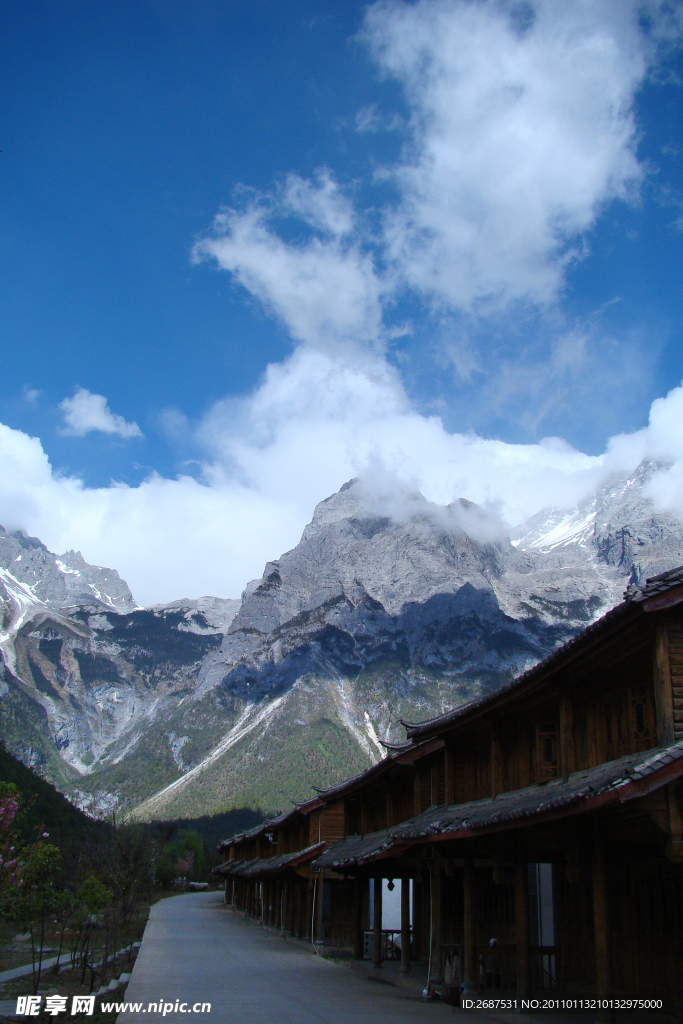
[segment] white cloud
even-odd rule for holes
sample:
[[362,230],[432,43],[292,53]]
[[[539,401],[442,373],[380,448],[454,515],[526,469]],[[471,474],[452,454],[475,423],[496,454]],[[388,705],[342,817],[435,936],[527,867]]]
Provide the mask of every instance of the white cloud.
[[[522,303],[549,304],[561,294],[567,264],[582,253],[583,238],[609,200],[633,198],[644,175],[635,155],[634,97],[654,60],[656,42],[676,43],[678,30],[666,4],[651,2],[648,9],[658,20],[649,38],[639,27],[637,0],[535,0],[527,23],[510,15],[527,8],[500,0],[420,0],[376,3],[368,11],[363,35],[382,71],[402,84],[411,112],[402,158],[382,173],[398,188],[396,202],[386,208],[379,233],[371,211],[356,211],[352,195],[324,168],[311,181],[292,174],[268,196],[245,193],[247,201],[221,211],[208,235],[195,245],[194,258],[214,260],[283,324],[299,347],[287,361],[269,367],[254,394],[217,403],[194,428],[172,410],[164,416],[165,429],[202,453],[201,479],[151,476],[137,487],[86,488],[81,481],[54,473],[38,439],[0,427],[0,518],[41,538],[53,551],[79,547],[89,561],[116,567],[144,604],[207,593],[234,597],[270,558],[295,545],[314,505],[353,476],[380,471],[442,505],[462,496],[494,508],[511,525],[547,505],[567,506],[594,488],[613,470],[631,471],[646,454],[672,463],[651,480],[652,499],[683,516],[682,388],[653,403],[649,426],[633,434],[614,437],[601,456],[585,455],[558,439],[524,445],[447,432],[438,416],[423,416],[410,405],[398,374],[380,354],[391,333],[384,322],[385,312],[408,288],[439,307],[478,315]],[[526,393],[541,399],[550,385],[592,363],[590,330],[559,330],[545,370],[508,361],[504,378],[494,380],[496,401],[518,401]],[[104,398],[82,390],[61,405],[69,431],[81,435],[92,429],[138,437],[140,428],[111,413]],[[462,377],[479,382],[488,365],[465,335],[453,343],[451,360]],[[377,112],[365,112],[358,129],[379,127]]]
[[411,408],[395,372],[381,359],[338,358],[302,346],[288,361],[270,367],[261,385],[250,398],[218,403],[195,430],[206,454],[200,481],[184,475],[172,480],[152,475],[139,486],[86,487],[80,480],[54,473],[38,439],[0,426],[0,519],[7,528],[24,528],[57,552],[79,547],[88,561],[116,568],[143,604],[208,593],[235,597],[249,579],[260,575],[265,562],[296,544],[315,504],[353,476],[368,474],[376,480],[381,472],[443,505],[462,496],[495,509],[511,525],[547,505],[569,505],[590,491],[614,470],[629,471],[645,456],[669,460],[673,468],[656,473],[650,488],[655,501],[683,518],[683,386],[653,404],[649,426],[633,434],[614,437],[603,456],[587,456],[555,438],[532,446],[446,432],[440,418],[422,416]]
[[363,36],[383,72],[403,85],[412,113],[411,138],[402,163],[385,171],[402,192],[398,208],[387,212],[385,235],[388,254],[406,284],[450,307],[471,310],[484,301],[503,304],[518,300],[544,304],[555,299],[561,289],[567,264],[581,254],[581,236],[593,225],[605,201],[635,195],[644,173],[634,154],[637,138],[632,101],[646,74],[651,49],[638,24],[638,3],[629,1],[535,0],[526,27],[513,15],[522,5],[488,0],[421,0],[417,3],[379,2],[368,9]]
[[[527,5],[499,0],[382,0],[368,8],[361,36],[383,74],[402,86],[411,112],[401,159],[377,174],[395,185],[399,199],[385,207],[381,234],[375,232],[371,212],[359,216],[327,168],[312,182],[293,175],[273,195],[257,197],[240,209],[227,208],[215,220],[213,232],[195,246],[195,258],[213,258],[284,323],[296,341],[329,346],[330,342],[376,343],[382,336],[382,314],[407,287],[441,308],[482,315],[522,302],[545,307],[561,294],[568,265],[585,255],[585,237],[610,199],[635,200],[645,173],[635,154],[638,135],[633,112],[634,97],[657,59],[656,38],[676,42],[676,23],[667,4],[650,2],[651,28],[647,33],[638,18],[643,6],[635,0],[535,0]],[[361,132],[396,126],[369,104],[357,112],[356,125]],[[291,242],[278,229],[280,218],[298,218],[316,233]]]
[[24,385],[22,389],[22,396],[25,402],[35,406],[41,394],[40,390],[32,388],[28,385]]
[[404,121],[399,115],[395,114],[391,116],[384,115],[380,112],[375,104],[370,104],[361,108],[356,112],[355,119],[355,127],[357,132],[362,133],[376,133],[386,131],[394,131],[399,130],[405,127]]
[[93,393],[83,388],[78,388],[73,397],[64,399],[59,406],[63,413],[65,426],[61,433],[81,437],[92,431],[98,431],[108,434],[114,434],[123,438],[142,437],[142,432],[136,422],[127,422],[121,415],[111,413],[105,396]]
[[[226,208],[215,218],[212,233],[197,243],[194,249],[195,260],[214,258],[219,267],[232,273],[236,281],[262,302],[265,308],[285,325],[294,340],[330,349],[343,345],[377,345],[382,337],[381,284],[375,272],[372,256],[349,237],[354,224],[352,208],[327,173],[323,170],[314,183],[291,175],[284,189],[274,196],[252,198],[243,209]],[[277,233],[272,224],[281,217],[296,217],[307,226],[306,237],[295,243],[286,243]]]
[[[409,296],[411,316],[436,311],[435,339],[428,357],[451,367],[457,388],[476,388],[479,421],[514,423],[534,432],[551,417],[571,417],[578,406],[593,408],[595,424],[637,401],[646,381],[638,338],[603,338],[589,314],[585,327],[565,324],[559,306],[568,267],[587,253],[587,237],[610,200],[636,201],[645,172],[636,155],[638,133],[632,107],[638,90],[657,63],[659,51],[680,43],[680,19],[668,2],[628,0],[534,0],[526,5],[506,0],[381,0],[368,8],[360,37],[382,72],[402,87],[410,111],[401,158],[377,174],[395,188],[395,199],[381,209],[354,210],[355,189],[346,191],[325,167],[310,181],[292,174],[268,196],[251,196],[243,206],[222,210],[210,234],[195,245],[195,258],[214,260],[284,325],[294,341],[333,352],[360,345],[379,353],[396,333],[391,322],[402,299]],[[356,130],[367,132],[400,125],[369,104],[357,111]],[[609,367],[610,386],[597,407],[593,394],[603,366]],[[535,339],[528,314],[540,311]],[[646,8],[650,27],[639,17]]]

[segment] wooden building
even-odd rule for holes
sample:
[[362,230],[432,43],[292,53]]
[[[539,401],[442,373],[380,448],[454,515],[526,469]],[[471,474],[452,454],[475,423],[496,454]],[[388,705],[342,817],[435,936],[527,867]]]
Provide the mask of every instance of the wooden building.
[[407,743],[387,748],[387,756],[365,773],[222,845],[227,900],[247,913],[326,947],[362,956],[371,915],[375,964],[379,965],[386,947],[382,927],[382,878],[402,884],[402,929],[390,948],[408,972],[412,958],[429,962],[431,983],[526,996],[540,990],[572,995],[661,997],[669,1009],[683,1006],[683,566],[627,591],[624,602],[543,661],[494,694],[430,721],[406,725]]

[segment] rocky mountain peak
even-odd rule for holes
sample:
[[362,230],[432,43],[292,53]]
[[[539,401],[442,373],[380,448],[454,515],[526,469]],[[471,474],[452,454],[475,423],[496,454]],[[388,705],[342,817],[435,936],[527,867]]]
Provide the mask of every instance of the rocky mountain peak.
[[655,509],[647,494],[652,465],[644,463],[629,474],[614,477],[575,506],[544,509],[509,535],[495,514],[462,498],[442,507],[380,475],[352,480],[317,506],[296,547],[265,564],[263,575],[246,587],[241,604],[212,597],[131,611],[129,591],[114,571],[87,565],[78,551],[56,556],[15,536],[0,533],[0,580],[5,588],[3,644],[13,634],[16,644],[14,669],[5,657],[4,696],[6,742],[24,761],[46,766],[85,807],[133,806],[139,816],[171,818],[249,804],[274,811],[308,795],[309,782],[332,784],[382,756],[381,740],[401,740],[400,719],[421,720],[495,689],[621,600],[626,585],[683,564],[683,524]]
[[509,564],[520,560],[498,520],[480,507],[463,500],[442,507],[429,502],[418,491],[395,487],[391,490],[357,478],[317,505],[297,547],[266,565],[262,578],[245,588],[241,608],[232,624],[231,633],[247,628],[266,634],[298,615],[343,597],[353,606],[369,597],[390,614],[399,614],[407,603],[421,602],[438,593],[454,593],[466,583],[485,590],[504,573]]

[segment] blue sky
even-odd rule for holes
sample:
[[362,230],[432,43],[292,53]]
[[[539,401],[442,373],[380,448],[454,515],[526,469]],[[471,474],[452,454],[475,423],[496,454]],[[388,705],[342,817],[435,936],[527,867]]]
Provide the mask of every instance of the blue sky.
[[[372,463],[441,503],[463,495],[495,505],[510,523],[548,504],[570,503],[600,477],[648,453],[675,463],[659,498],[675,510],[683,505],[676,476],[680,428],[673,410],[683,375],[681,259],[683,244],[683,69],[680,3],[568,0],[567,4],[423,0],[413,3],[262,2],[10,3],[3,4],[1,23],[0,237],[2,329],[0,522],[37,533],[53,548],[80,547],[88,560],[115,565],[144,602],[207,592],[233,597],[264,562],[295,542],[315,503]],[[658,413],[665,439],[648,422],[652,403],[672,394]]]

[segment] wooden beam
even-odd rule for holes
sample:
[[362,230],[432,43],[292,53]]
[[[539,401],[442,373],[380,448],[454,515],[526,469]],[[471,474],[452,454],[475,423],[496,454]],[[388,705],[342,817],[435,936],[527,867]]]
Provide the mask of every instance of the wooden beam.
[[655,632],[655,641],[653,653],[653,666],[655,701],[657,725],[657,741],[659,746],[669,746],[675,742],[672,682],[671,678],[668,629],[666,625],[658,625]]
[[530,925],[529,910],[528,865],[526,851],[520,847],[517,851],[517,855],[515,871],[515,907],[516,929],[517,959],[517,999],[529,998],[531,986],[530,961]]

